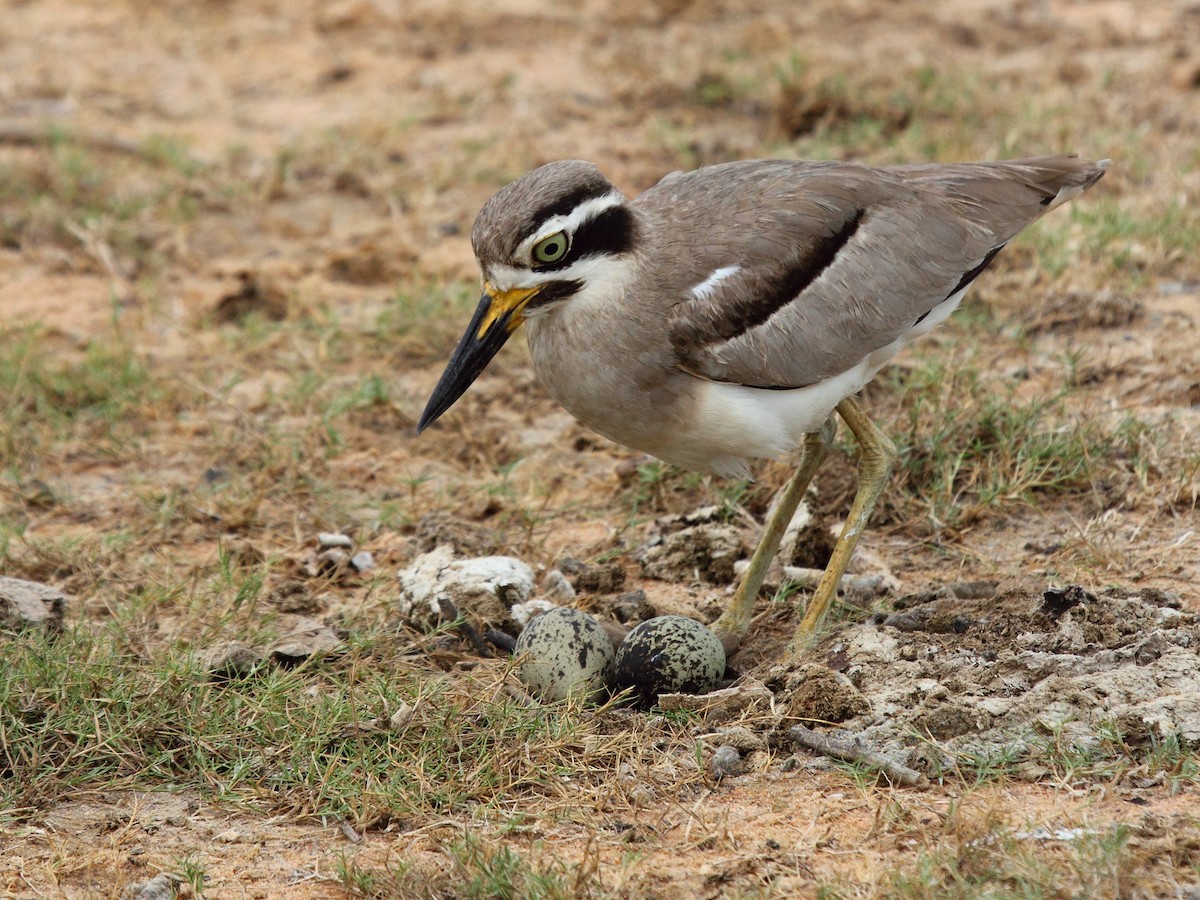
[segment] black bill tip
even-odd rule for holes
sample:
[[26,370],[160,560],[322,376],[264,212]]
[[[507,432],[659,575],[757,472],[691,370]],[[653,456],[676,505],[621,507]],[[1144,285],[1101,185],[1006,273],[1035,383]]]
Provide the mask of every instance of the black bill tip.
[[483,336],[479,337],[479,331],[490,311],[493,300],[489,294],[484,293],[468,326],[429,399],[416,427],[418,435],[446,412],[478,377],[507,340],[511,333],[509,326],[513,311],[509,310],[492,322]]

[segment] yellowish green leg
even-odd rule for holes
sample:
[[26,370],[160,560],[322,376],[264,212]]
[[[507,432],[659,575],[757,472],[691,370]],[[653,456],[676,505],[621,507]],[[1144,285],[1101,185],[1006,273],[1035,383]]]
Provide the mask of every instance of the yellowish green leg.
[[874,425],[854,397],[843,399],[836,409],[850,428],[863,451],[858,466],[858,489],[839,539],[789,648],[788,657],[802,653],[818,630],[835,597],[842,577],[876,503],[886,484],[896,456],[896,448],[890,439]]
[[740,645],[750,624],[757,595],[770,565],[778,550],[781,541],[818,467],[826,453],[836,430],[836,423],[832,418],[826,422],[821,431],[806,435],[797,470],[784,488],[746,571],[730,604],[712,627],[729,654]]

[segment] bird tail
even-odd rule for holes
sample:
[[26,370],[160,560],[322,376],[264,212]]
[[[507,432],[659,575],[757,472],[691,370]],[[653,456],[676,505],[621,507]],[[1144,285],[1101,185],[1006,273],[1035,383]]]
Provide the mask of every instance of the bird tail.
[[1090,188],[1100,179],[1111,164],[1110,158],[1096,161],[1079,159],[1076,155],[1027,161],[1031,167],[1043,168],[1053,176],[1040,184],[1049,191],[1057,187],[1057,192],[1048,194],[1043,202],[1047,212],[1056,208],[1078,196]]

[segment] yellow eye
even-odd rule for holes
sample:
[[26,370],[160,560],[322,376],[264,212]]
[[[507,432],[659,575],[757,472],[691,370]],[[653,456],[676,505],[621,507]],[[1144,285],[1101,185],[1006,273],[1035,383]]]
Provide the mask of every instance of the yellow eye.
[[569,239],[564,231],[559,231],[540,240],[532,247],[532,256],[535,263],[551,264],[561,260],[566,254],[569,249]]

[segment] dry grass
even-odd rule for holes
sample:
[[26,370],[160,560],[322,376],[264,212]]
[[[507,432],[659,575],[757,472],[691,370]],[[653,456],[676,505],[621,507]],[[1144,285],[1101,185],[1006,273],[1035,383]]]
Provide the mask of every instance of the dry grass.
[[[96,59],[139,59],[146,74],[185,78],[158,49],[183,38],[155,13],[118,4],[118,19],[144,16],[157,42],[128,33],[112,48],[100,23],[63,34],[38,84],[32,69],[13,61],[21,97],[60,96],[64,83],[94,83],[95,98],[118,97],[152,124],[143,132],[101,102],[64,128],[0,130],[0,571],[60,586],[74,597],[64,633],[0,635],[0,893],[112,891],[165,870],[217,897],[239,884],[237,848],[181,826],[152,836],[135,810],[117,828],[77,817],[78,834],[47,823],[74,803],[116,809],[143,791],[173,791],[218,810],[211,814],[258,830],[278,861],[260,883],[280,896],[1130,896],[1197,881],[1196,757],[1186,745],[1131,751],[1116,734],[1089,759],[1064,752],[1030,783],[1018,760],[969,760],[925,796],[880,786],[866,772],[780,768],[791,750],[774,744],[750,758],[750,775],[718,783],[707,766],[711,723],[692,717],[521,702],[505,664],[476,658],[451,632],[424,636],[393,620],[394,571],[417,554],[430,513],[451,518],[496,550],[550,566],[563,553],[627,563],[647,521],[713,501],[735,522],[761,517],[786,468],[767,464],[756,483],[728,485],[649,464],[568,424],[534,381],[521,348],[511,349],[435,431],[413,440],[415,415],[475,301],[476,280],[464,234],[482,200],[504,180],[549,157],[595,157],[626,188],[648,185],[666,170],[758,154],[911,162],[1077,149],[1117,161],[1099,189],[1057,213],[1011,247],[982,280],[956,321],[927,341],[867,393],[881,423],[903,450],[872,537],[906,584],[1023,574],[1194,591],[1199,466],[1195,305],[1200,159],[1196,157],[1195,90],[1162,74],[1189,21],[1124,44],[1099,22],[1067,28],[1039,25],[1030,12],[976,30],[875,4],[864,18],[838,4],[768,4],[768,14],[719,21],[666,4],[556,19],[513,14],[545,58],[532,61],[505,13],[461,13],[431,3],[403,26],[353,5],[340,13],[303,8],[304,27],[287,41],[269,26],[281,13],[230,11],[253,55],[227,41],[203,3],[188,28],[221,80],[215,94],[176,121],[156,113],[158,78],[116,79]],[[338,630],[343,649],[291,669],[268,660],[239,678],[213,678],[202,654],[232,638],[264,649],[301,619],[321,618]],[[306,575],[301,564],[317,531],[342,530],[377,555],[378,569],[341,581]],[[822,474],[820,512],[844,515],[852,485],[850,459],[835,453]],[[289,843],[323,835],[311,878],[292,884]],[[705,605],[717,592],[689,585],[647,586],[653,601]],[[4,24],[31,41],[48,26],[34,3]],[[1070,840],[1039,836],[1038,828],[1081,828]],[[399,729],[389,717],[407,703],[413,716]],[[1128,792],[1153,808],[1130,815]],[[319,73],[303,85],[274,73]],[[403,52],[371,43],[390,34]]]

